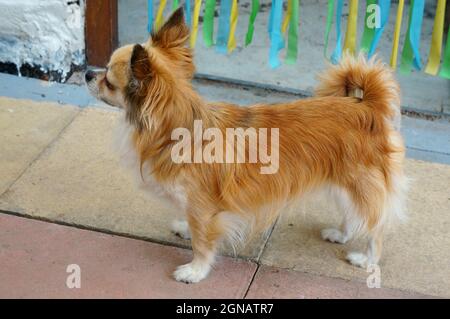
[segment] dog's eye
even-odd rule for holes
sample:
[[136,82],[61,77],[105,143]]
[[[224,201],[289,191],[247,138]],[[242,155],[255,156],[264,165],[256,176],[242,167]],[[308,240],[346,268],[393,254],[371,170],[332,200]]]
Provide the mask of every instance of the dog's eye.
[[115,88],[108,80],[106,76],[105,78],[105,83],[108,89],[112,90],[116,89]]

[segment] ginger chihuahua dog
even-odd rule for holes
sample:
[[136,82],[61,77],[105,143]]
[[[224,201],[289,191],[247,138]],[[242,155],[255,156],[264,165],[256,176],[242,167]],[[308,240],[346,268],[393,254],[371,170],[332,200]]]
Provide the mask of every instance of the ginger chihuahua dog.
[[[124,110],[124,115],[118,136],[120,153],[127,166],[133,169],[142,186],[172,200],[186,215],[187,221],[173,223],[174,231],[182,237],[191,239],[194,256],[192,262],[178,267],[174,273],[175,280],[192,283],[205,279],[211,269],[217,246],[221,239],[242,240],[249,232],[271,226],[282,209],[303,195],[319,189],[327,189],[343,211],[344,218],[340,229],[324,229],[321,234],[324,240],[343,244],[357,235],[366,235],[368,239],[367,252],[350,252],[346,258],[351,264],[362,267],[378,263],[381,254],[383,233],[391,217],[401,217],[406,182],[403,174],[404,144],[398,130],[400,115],[399,87],[390,69],[373,60],[367,61],[362,57],[345,56],[340,64],[332,67],[321,76],[321,81],[316,91],[316,97],[272,105],[259,104],[245,107],[224,103],[206,103],[194,90],[191,83],[195,71],[192,52],[186,45],[190,29],[184,24],[183,9],[176,10],[164,25],[144,44],[128,45],[115,50],[105,71],[88,71],[85,76],[88,88],[95,97]],[[225,136],[229,128],[256,129],[235,135],[242,138],[240,143],[217,147],[215,151],[238,151],[238,147],[248,143],[243,154],[246,158],[261,148],[270,146],[274,169],[266,171],[269,153],[258,161],[237,161],[233,156],[222,162],[212,155],[199,161],[188,160],[201,148],[205,147],[206,141],[185,141],[182,157],[174,160],[174,148],[181,145],[174,137],[188,133],[197,136],[196,125],[200,120],[203,129],[216,129]],[[272,130],[272,139],[260,139],[266,135],[262,129]],[[257,134],[261,142],[259,147],[251,144]]]

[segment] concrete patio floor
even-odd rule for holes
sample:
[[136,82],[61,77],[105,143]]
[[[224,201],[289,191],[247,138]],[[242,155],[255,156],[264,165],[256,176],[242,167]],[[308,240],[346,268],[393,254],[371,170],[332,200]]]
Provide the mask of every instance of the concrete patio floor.
[[[66,105],[0,98],[0,144],[3,150],[0,156],[0,177],[2,188],[0,194],[0,257],[1,279],[0,297],[234,297],[238,298],[281,297],[307,298],[330,297],[418,297],[429,296],[450,297],[449,236],[450,222],[450,166],[408,159],[406,169],[412,183],[408,206],[410,218],[407,224],[401,225],[388,235],[381,265],[383,289],[368,289],[365,283],[368,273],[345,262],[344,253],[359,242],[341,246],[322,241],[319,236],[321,228],[337,225],[339,219],[324,199],[309,200],[280,218],[269,238],[257,238],[239,253],[239,258],[220,257],[211,277],[199,285],[200,289],[176,283],[170,276],[176,266],[189,260],[189,242],[174,236],[169,229],[170,222],[177,217],[176,211],[157,198],[142,193],[134,187],[131,177],[120,166],[110,147],[112,128],[120,113],[112,109],[93,107],[82,108]],[[66,274],[63,267],[70,259],[72,263],[83,263],[86,285],[78,292],[71,291],[63,285]],[[7,215],[12,214],[46,221],[38,221]],[[222,255],[230,255],[231,251],[224,249]],[[57,225],[53,223],[71,225],[77,228]]]

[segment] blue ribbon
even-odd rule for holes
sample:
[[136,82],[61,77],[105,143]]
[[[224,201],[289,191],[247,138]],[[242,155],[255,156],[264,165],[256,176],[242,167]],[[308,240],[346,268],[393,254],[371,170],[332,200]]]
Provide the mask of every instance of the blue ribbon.
[[374,54],[377,46],[389,17],[390,8],[391,2],[390,0],[379,0],[378,2],[379,8],[380,6],[381,23],[380,27],[376,29],[371,45],[368,55],[369,58]]
[[232,0],[220,0],[219,22],[218,31],[216,43],[216,51],[220,53],[227,54],[227,47],[230,29],[230,19]]
[[191,27],[191,4],[190,0],[186,0],[185,3],[185,13],[186,23],[190,29]]
[[341,20],[343,4],[343,0],[338,0],[336,12],[336,28],[337,40],[336,47],[332,54],[331,59],[332,64],[337,64],[341,58],[342,54],[342,45],[341,24]]
[[413,5],[410,26],[410,31],[409,38],[414,55],[413,64],[416,69],[419,70],[422,68],[422,64],[419,50],[421,29],[425,2],[424,0],[414,0]]
[[153,18],[154,20],[153,11],[153,0],[148,0],[147,3],[148,20],[148,24],[147,27],[148,33],[151,33],[153,28]]
[[272,6],[270,15],[269,28],[269,34],[271,43],[269,55],[269,63],[272,69],[280,66],[280,62],[278,56],[279,51],[284,47],[284,41],[282,35],[281,28],[282,18],[283,4],[283,0],[272,0]]

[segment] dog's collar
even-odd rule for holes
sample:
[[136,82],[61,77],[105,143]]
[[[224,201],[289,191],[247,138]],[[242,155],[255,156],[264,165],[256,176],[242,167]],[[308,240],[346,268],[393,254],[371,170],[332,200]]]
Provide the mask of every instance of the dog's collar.
[[355,97],[362,100],[363,99],[364,93],[362,89],[360,88],[354,88],[349,91],[348,96],[353,97]]

